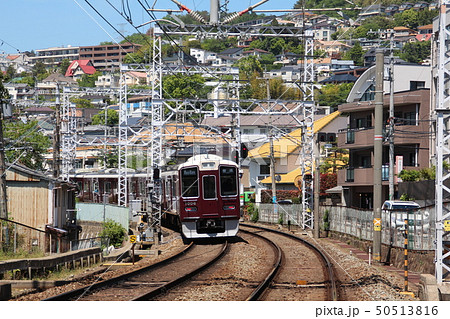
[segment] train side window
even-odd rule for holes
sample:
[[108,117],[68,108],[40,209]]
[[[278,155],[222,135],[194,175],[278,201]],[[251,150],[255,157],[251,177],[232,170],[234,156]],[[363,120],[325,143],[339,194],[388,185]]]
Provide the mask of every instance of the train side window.
[[203,198],[206,199],[215,199],[216,197],[216,185],[215,176],[211,175],[207,176],[203,176]]
[[226,196],[237,195],[237,176],[236,169],[237,168],[233,167],[222,166],[221,168],[220,166],[220,182],[221,192],[220,192],[222,196]]
[[197,168],[187,168],[181,170],[181,179],[182,193],[182,197],[198,197],[199,192],[198,187],[198,173]]

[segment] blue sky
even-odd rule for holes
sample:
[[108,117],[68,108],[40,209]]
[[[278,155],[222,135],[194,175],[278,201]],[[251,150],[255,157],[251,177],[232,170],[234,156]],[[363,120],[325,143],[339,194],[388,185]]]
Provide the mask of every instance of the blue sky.
[[[10,0],[2,6],[0,21],[0,53],[13,53],[60,46],[73,46],[96,45],[103,41],[122,41],[120,35],[112,28],[83,0]],[[133,34],[137,31],[109,5],[106,0],[88,0],[116,29],[127,35]],[[118,10],[122,10],[122,3],[129,3],[133,24],[138,25],[151,19],[137,0],[109,0]],[[270,0],[257,9],[291,9],[297,0],[278,1]],[[211,0],[178,0],[192,10],[209,10]],[[230,0],[229,7],[229,12],[245,10],[248,6],[258,3],[260,0]],[[170,0],[140,0],[143,4],[147,3],[157,9],[177,9],[176,5]],[[142,27],[140,32],[145,32],[148,27]],[[166,14],[158,13],[158,19]]]

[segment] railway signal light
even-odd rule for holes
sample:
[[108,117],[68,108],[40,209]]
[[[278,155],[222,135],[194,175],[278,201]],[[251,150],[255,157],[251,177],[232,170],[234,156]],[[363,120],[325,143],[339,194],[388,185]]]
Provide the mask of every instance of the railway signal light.
[[245,159],[248,155],[248,149],[244,143],[241,143],[240,146],[240,154],[242,159]]

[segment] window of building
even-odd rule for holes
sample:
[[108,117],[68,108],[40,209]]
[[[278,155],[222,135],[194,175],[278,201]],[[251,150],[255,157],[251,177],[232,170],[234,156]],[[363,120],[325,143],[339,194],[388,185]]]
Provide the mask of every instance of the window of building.
[[425,88],[425,81],[410,81],[410,90],[419,90],[417,89]]
[[360,101],[371,101],[375,100],[375,88],[373,84],[371,84],[363,94],[360,99]]
[[259,174],[262,175],[269,175],[270,173],[270,165],[266,164],[265,165],[261,165],[259,166],[260,170]]

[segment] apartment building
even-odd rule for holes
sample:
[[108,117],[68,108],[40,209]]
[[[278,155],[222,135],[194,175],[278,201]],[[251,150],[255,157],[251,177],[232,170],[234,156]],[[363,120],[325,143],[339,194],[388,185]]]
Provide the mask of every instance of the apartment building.
[[126,43],[124,44],[99,45],[93,46],[83,46],[79,48],[79,57],[76,58],[82,60],[86,59],[91,61],[95,68],[108,69],[119,68],[122,62],[124,57],[129,53],[136,53],[142,45],[130,43]]
[[[396,173],[404,169],[419,169],[429,167],[430,137],[430,101],[431,71],[429,66],[402,64],[394,65],[394,78],[399,80],[394,81],[394,119],[389,119],[389,82],[384,80],[383,120],[385,133],[390,121],[394,120],[394,154],[396,161],[394,169]],[[338,148],[349,149],[349,167],[338,172],[338,185],[343,187],[343,193],[347,206],[371,209],[373,204],[373,197],[374,129],[375,119],[374,115],[375,105],[375,65],[366,71],[356,82],[345,104],[339,105],[338,110],[348,114],[347,128],[339,129],[338,138]],[[389,189],[389,143],[384,132],[382,163],[382,200],[387,200]],[[397,181],[395,180],[394,185],[397,189]]]
[[39,49],[35,51],[36,53],[35,57],[30,57],[32,63],[41,62],[47,65],[57,65],[63,61],[63,60],[67,59],[71,61],[78,59],[79,53],[79,47],[66,46],[68,47],[55,47],[44,49]]

